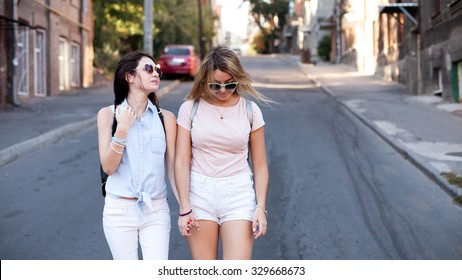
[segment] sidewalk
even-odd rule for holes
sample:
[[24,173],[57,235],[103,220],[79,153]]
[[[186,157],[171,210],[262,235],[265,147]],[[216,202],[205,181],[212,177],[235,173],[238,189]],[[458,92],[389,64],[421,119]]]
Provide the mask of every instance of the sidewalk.
[[353,68],[345,65],[337,65],[325,63],[320,63],[316,65],[302,64],[299,56],[287,55],[292,64],[298,66],[302,71],[328,94],[334,98],[354,115],[392,146],[444,189],[454,196],[462,196],[462,188],[449,184],[447,179],[440,173],[449,172],[462,177],[462,104],[448,102],[439,97],[433,96],[418,96],[410,94],[404,85],[398,83],[385,81],[378,77],[365,75],[358,72]]
[[[2,131],[2,135],[0,139],[0,166],[12,161],[19,157],[56,141],[65,136],[96,124],[96,116],[99,109],[113,103],[113,93],[112,86],[96,87],[78,90],[71,92],[64,93],[58,96],[51,96],[43,98],[36,98],[23,102],[22,106],[18,107],[10,107],[0,113],[0,131]],[[159,98],[167,93],[180,82],[177,80],[162,80],[158,94]]]

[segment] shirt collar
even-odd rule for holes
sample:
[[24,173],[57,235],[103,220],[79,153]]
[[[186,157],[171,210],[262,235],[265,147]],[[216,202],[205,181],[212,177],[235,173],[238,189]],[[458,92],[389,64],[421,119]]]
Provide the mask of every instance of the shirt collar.
[[[145,112],[148,110],[149,110],[153,113],[157,113],[157,109],[155,105],[152,103],[150,99],[148,99],[148,102]],[[123,102],[120,104],[123,105],[127,104],[127,99],[125,98]]]

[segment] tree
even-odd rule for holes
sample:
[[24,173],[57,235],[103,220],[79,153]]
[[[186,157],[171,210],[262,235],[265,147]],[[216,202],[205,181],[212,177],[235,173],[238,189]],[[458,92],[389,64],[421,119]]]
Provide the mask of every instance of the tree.
[[251,9],[251,14],[261,33],[259,37],[265,41],[259,43],[264,45],[264,53],[271,53],[276,51],[279,44],[281,33],[286,22],[286,15],[288,14],[289,0],[244,0],[249,2]]
[[318,49],[318,53],[322,60],[323,59],[325,61],[330,61],[331,45],[331,37],[327,35],[326,35],[322,37],[322,38],[319,42]]
[[[121,1],[123,0],[100,0],[94,2],[94,18],[95,34],[94,38],[95,60],[95,65],[109,72],[114,71],[117,62],[120,58],[120,56],[130,51],[143,48],[143,22],[144,18],[143,5],[143,0]],[[153,32],[154,58],[158,57],[166,44],[192,44],[199,50],[197,5],[191,5],[191,0],[154,0],[154,28]],[[203,7],[203,18],[204,36],[210,41],[213,36],[213,19],[212,12],[210,7]]]

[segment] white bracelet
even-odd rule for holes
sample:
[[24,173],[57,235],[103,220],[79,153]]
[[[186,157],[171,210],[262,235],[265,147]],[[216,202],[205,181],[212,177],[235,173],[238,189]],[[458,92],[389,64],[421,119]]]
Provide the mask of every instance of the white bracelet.
[[116,153],[120,155],[123,155],[123,151],[121,152],[117,151],[112,145],[113,144],[111,141],[110,146],[110,148]]
[[116,142],[113,140],[110,142],[117,146],[123,148],[125,148],[127,146]]

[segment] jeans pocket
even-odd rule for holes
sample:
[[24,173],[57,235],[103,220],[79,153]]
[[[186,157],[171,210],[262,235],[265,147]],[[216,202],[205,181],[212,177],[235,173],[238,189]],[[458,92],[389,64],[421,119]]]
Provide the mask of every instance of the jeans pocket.
[[106,197],[105,203],[103,211],[103,216],[120,216],[127,212],[127,206],[124,200],[114,199]]
[[151,201],[153,209],[151,211],[150,209],[146,207],[147,208],[146,213],[160,213],[164,212],[169,213],[170,211],[168,203],[166,199],[161,199],[159,200],[153,200]]

